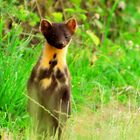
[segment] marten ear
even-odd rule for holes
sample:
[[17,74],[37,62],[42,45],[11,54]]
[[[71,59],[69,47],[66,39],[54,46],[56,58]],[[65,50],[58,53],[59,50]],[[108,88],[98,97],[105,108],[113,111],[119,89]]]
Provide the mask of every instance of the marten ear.
[[40,30],[43,34],[47,33],[48,29],[52,27],[52,23],[45,19],[42,19],[40,25]]
[[73,18],[69,19],[67,22],[66,20],[66,24],[72,33],[74,33],[76,30],[77,26],[77,22],[75,18]]

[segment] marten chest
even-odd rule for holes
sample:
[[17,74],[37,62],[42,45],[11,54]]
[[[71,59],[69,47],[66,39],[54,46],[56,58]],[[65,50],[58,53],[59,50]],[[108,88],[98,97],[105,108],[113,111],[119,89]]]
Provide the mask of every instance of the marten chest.
[[69,84],[68,69],[66,65],[62,65],[60,68],[60,63],[61,63],[59,59],[56,56],[56,54],[54,54],[53,57],[54,58],[48,59],[47,64],[48,65],[44,66],[40,65],[43,64],[41,62],[39,67],[38,66],[37,82],[40,88],[43,89],[48,89],[48,88],[52,90],[61,88],[66,85],[70,85]]

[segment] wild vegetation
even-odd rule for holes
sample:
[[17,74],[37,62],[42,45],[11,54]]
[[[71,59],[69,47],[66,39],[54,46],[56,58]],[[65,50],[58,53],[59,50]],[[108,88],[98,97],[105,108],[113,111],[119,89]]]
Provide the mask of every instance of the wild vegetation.
[[[32,68],[39,56],[45,40],[39,31],[39,23],[41,18],[45,18],[55,22],[60,22],[74,16],[77,20],[79,25],[76,35],[74,36],[68,51],[67,60],[72,78],[72,104],[73,108],[71,117],[68,122],[63,137],[64,140],[130,140],[140,140],[140,108],[140,38],[140,13],[139,0],[133,0],[133,2],[128,0],[118,1],[120,0],[90,0],[86,1],[82,0],[64,0],[44,1],[40,0],[22,1],[11,0],[6,1],[0,0],[0,131],[1,139],[18,139],[28,140],[29,138],[34,139],[31,128],[32,124],[26,108],[28,99],[26,85]],[[48,138],[52,140],[56,138]]]

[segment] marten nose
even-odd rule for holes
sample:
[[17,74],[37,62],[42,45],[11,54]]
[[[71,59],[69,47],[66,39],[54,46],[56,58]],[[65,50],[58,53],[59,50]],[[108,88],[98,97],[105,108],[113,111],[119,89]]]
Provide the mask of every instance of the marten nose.
[[66,44],[63,42],[58,42],[58,46],[64,46]]

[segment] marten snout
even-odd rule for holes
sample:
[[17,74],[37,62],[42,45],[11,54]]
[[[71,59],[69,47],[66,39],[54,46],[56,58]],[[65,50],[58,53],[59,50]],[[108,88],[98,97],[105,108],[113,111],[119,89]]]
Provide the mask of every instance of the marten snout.
[[63,41],[61,41],[57,43],[57,46],[61,48],[65,47],[67,44]]

